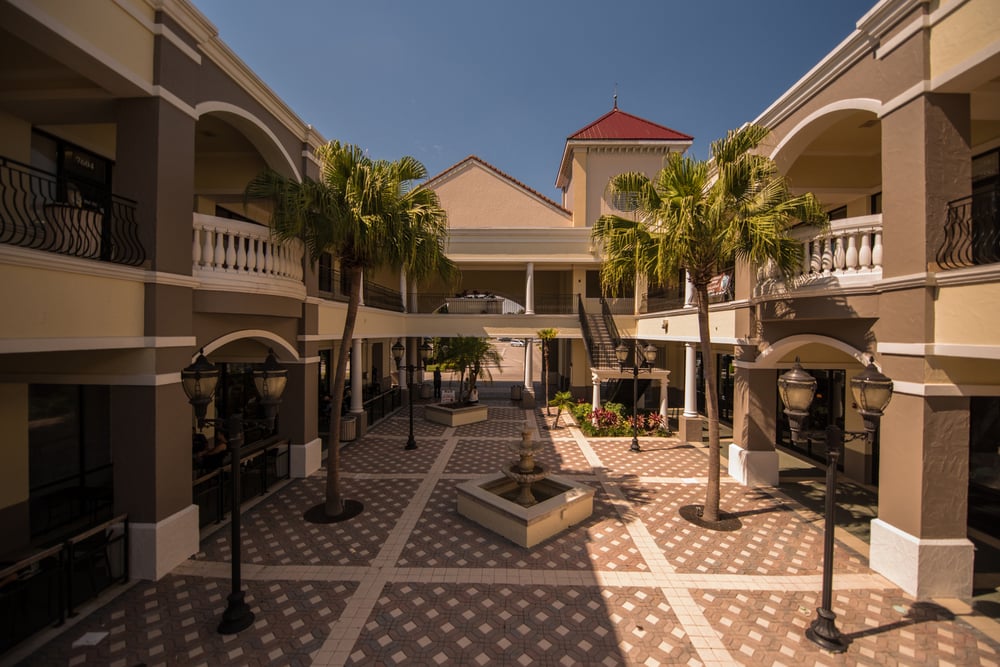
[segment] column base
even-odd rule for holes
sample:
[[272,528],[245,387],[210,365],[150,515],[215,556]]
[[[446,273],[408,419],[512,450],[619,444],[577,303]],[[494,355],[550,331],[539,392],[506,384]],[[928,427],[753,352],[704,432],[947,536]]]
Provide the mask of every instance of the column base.
[[870,567],[897,585],[907,593],[919,599],[939,597],[970,599],[973,587],[974,546],[967,538],[939,539],[922,539],[909,534],[880,519],[875,519],[871,521],[870,556]]
[[198,505],[191,505],[156,523],[129,523],[129,550],[130,577],[134,579],[158,580],[200,549],[199,510]]
[[302,444],[289,444],[289,470],[291,478],[302,478],[307,477],[320,468],[322,464],[322,441],[317,438],[310,442]]
[[687,442],[702,443],[703,421],[701,417],[690,417],[682,416],[679,418],[678,431],[678,438],[682,441]]
[[748,450],[736,443],[730,443],[728,453],[728,473],[733,479],[746,486],[759,486],[764,485],[777,486],[779,482],[779,465],[777,452],[773,450]]
[[525,388],[522,393],[521,407],[527,409],[532,409],[536,406],[536,402],[534,393],[530,388]]

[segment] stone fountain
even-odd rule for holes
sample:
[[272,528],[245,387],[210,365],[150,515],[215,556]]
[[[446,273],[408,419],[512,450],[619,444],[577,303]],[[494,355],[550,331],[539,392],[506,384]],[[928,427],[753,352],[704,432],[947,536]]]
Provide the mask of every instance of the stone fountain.
[[531,427],[526,423],[519,443],[513,443],[511,448],[519,458],[497,473],[462,483],[457,486],[458,513],[524,547],[531,547],[592,515],[594,488],[567,478],[549,474],[545,469],[534,461],[535,454],[541,449],[541,445],[534,441]]

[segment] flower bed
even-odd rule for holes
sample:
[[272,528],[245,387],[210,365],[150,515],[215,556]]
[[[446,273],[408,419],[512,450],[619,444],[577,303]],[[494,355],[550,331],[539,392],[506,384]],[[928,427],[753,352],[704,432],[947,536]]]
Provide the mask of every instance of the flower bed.
[[[597,437],[619,437],[632,436],[632,415],[623,415],[624,405],[608,402],[594,411],[590,403],[579,403],[572,409],[572,415],[583,433],[588,436]],[[661,415],[656,412],[646,412],[640,411],[636,417],[636,430],[638,435],[661,437],[668,437],[673,435]]]

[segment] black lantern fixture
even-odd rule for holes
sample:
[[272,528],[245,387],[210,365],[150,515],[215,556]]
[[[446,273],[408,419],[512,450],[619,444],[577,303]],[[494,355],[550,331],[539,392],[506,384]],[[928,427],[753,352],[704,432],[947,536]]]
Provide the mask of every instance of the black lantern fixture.
[[780,376],[778,380],[778,386],[780,398],[785,406],[784,413],[788,416],[791,427],[792,442],[801,442],[801,430],[815,395],[817,383],[816,379],[802,368],[797,356],[793,368]]
[[269,430],[273,429],[279,403],[287,381],[287,371],[280,367],[271,349],[262,368],[253,372],[254,383],[265,414],[265,420],[244,419],[241,413],[233,413],[226,419],[206,418],[208,404],[213,400],[219,377],[219,369],[209,362],[202,350],[193,364],[181,370],[181,383],[190,404],[194,407],[199,427],[210,424],[218,428],[224,428],[229,441],[231,486],[231,589],[218,631],[222,634],[235,634],[250,626],[254,620],[254,614],[246,603],[241,581],[240,449],[243,443],[245,425],[263,425]]
[[[639,361],[640,348],[638,346],[638,340],[634,340],[634,349],[635,353],[631,369],[633,377],[632,428],[632,441],[629,450],[636,453],[641,452],[637,435],[638,374],[642,371],[651,372],[657,356],[657,348],[650,343],[641,348],[642,362]],[[615,347],[615,353],[621,372],[625,372],[627,368],[626,364],[629,354],[629,347],[622,341]]]
[[403,364],[405,348],[400,339],[391,346],[392,356],[396,362],[398,369],[406,371],[409,412],[409,430],[408,439],[404,449],[413,450],[417,448],[413,431],[413,374],[415,370],[423,369],[433,353],[433,347],[426,341],[418,347],[420,365]]
[[[836,615],[832,610],[832,582],[837,463],[845,441],[845,434],[837,425],[833,424],[826,427],[826,484],[822,600],[815,619],[805,633],[807,638],[828,651],[838,654],[847,650],[847,642],[836,626]],[[891,400],[893,385],[892,380],[876,369],[872,359],[867,367],[850,381],[856,407],[864,420],[865,430],[861,433],[848,433],[850,439],[861,437],[871,444],[883,412]],[[779,393],[785,406],[784,412],[789,418],[793,442],[800,442],[809,439],[802,436],[802,426],[816,391],[816,379],[804,371],[797,357],[793,368],[780,376],[778,380]]]

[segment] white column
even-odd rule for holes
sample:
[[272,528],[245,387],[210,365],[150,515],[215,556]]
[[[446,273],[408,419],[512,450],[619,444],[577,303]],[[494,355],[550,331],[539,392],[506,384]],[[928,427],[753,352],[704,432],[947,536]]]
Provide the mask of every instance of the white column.
[[527,389],[533,390],[533,339],[529,338],[525,339],[524,356],[524,384]]
[[351,360],[351,400],[350,411],[353,413],[359,413],[363,412],[363,383],[362,360],[362,340],[359,338],[355,338],[352,343]]
[[600,397],[600,392],[601,380],[595,373],[592,377],[592,409],[596,410],[601,406]]
[[532,315],[534,314],[534,290],[533,286],[534,278],[534,266],[532,262],[528,262],[526,265],[526,280],[525,303],[525,314]]
[[690,278],[690,274],[686,272],[685,279],[685,286],[684,307],[694,307],[694,297],[695,293],[693,284]]
[[[397,364],[398,383],[400,390],[403,391],[407,390],[407,381],[405,368],[402,368]],[[400,363],[404,366],[409,363],[410,343],[408,339],[400,338],[400,342],[405,346],[403,358]]]
[[668,418],[668,383],[667,378],[663,378],[660,382],[660,405],[659,412],[664,424],[667,424]]
[[358,296],[360,307],[365,305],[364,295],[365,277],[363,271],[362,273],[359,288],[360,292]]
[[694,343],[685,343],[685,390],[684,409],[683,416],[692,418],[697,417],[696,376],[697,371],[696,358],[696,348]]

